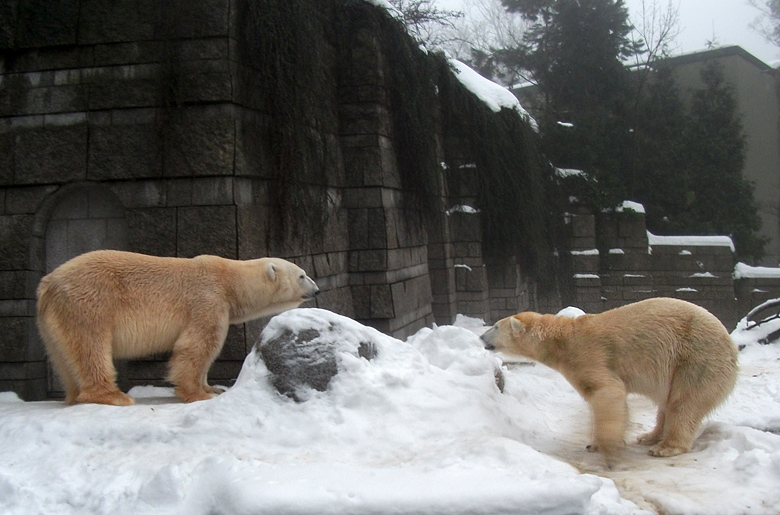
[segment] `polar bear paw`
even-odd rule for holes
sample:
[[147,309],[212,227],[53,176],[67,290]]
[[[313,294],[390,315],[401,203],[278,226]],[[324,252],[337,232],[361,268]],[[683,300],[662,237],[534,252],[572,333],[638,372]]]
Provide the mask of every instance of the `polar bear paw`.
[[652,446],[649,451],[649,454],[656,457],[670,457],[686,453],[689,449],[680,446],[672,445],[662,442]]

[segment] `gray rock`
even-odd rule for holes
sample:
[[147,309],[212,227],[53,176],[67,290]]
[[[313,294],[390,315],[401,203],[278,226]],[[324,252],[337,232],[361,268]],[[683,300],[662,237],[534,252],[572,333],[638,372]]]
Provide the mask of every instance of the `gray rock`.
[[339,354],[345,352],[370,360],[377,356],[377,345],[369,339],[355,343],[342,337],[348,329],[342,327],[337,319],[318,319],[311,328],[290,327],[284,325],[286,318],[279,317],[274,327],[264,330],[255,346],[272,375],[271,382],[279,392],[290,397],[299,402],[307,399],[307,390],[326,391],[332,378],[339,374]]

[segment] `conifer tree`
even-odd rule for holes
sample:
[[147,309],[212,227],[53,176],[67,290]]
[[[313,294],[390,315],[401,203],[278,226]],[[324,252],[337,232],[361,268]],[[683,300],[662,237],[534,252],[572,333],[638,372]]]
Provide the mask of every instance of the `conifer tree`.
[[648,229],[657,234],[668,234],[675,229],[678,215],[692,208],[693,197],[689,193],[690,180],[689,175],[689,149],[686,141],[689,125],[688,110],[683,102],[680,90],[669,68],[660,68],[654,72],[637,103],[632,161],[627,167],[626,187],[629,198],[640,201],[646,209],[646,220]]
[[598,179],[606,203],[615,203],[626,191],[622,175],[630,142],[629,101],[632,91],[630,72],[622,62],[640,50],[629,38],[631,27],[623,0],[503,0],[505,7],[520,13],[532,23],[523,47],[518,49],[526,67],[531,73],[544,97],[545,110],[538,121],[546,153],[556,166],[583,169]]
[[722,68],[717,61],[711,61],[700,71],[704,88],[693,92],[690,110],[690,124],[686,140],[688,165],[688,193],[690,200],[688,209],[681,213],[673,223],[675,231],[696,234],[727,234],[734,238],[737,249],[737,257],[742,259],[759,258],[763,255],[764,239],[757,235],[761,225],[754,196],[752,184],[745,179],[742,174],[746,158],[746,143],[742,123],[738,113],[736,97],[732,87],[725,81]]

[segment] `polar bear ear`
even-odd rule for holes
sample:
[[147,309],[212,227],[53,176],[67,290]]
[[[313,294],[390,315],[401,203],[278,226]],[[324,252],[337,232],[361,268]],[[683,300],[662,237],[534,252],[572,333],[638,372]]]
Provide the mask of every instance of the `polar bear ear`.
[[269,263],[267,266],[267,272],[269,279],[273,281],[276,277],[276,273],[277,269],[274,263]]
[[526,331],[524,330],[526,330],[525,326],[521,321],[514,317],[510,317],[510,326],[513,332],[521,333]]

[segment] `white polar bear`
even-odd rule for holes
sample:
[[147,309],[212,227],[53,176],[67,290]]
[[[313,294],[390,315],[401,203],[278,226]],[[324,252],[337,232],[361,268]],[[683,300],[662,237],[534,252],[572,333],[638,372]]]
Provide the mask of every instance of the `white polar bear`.
[[169,379],[175,386],[176,393],[185,403],[213,398],[220,391],[207,384],[207,372],[223,347],[229,326],[294,308],[320,293],[317,285],[301,268],[283,259],[268,258],[240,261],[205,255],[190,259],[156,257],[128,252],[104,250],[83,254],[63,264],[42,279],[37,292],[37,323],[51,363],[65,385],[67,404],[78,402],[123,405],[134,404],[133,399],[117,388],[113,358],[135,358],[161,352],[172,351],[169,367]]

